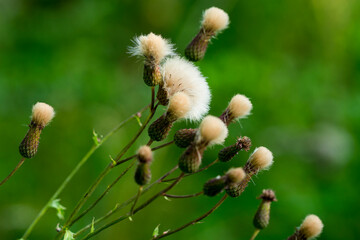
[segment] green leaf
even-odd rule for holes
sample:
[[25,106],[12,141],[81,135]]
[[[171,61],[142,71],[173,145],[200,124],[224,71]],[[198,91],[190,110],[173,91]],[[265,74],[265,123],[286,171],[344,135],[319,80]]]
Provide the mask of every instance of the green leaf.
[[132,217],[130,216],[128,217],[131,222],[133,221]]
[[110,159],[115,167],[116,164],[116,161],[110,156],[112,155],[109,155]]
[[66,208],[60,204],[60,199],[55,199],[55,201],[54,199],[50,205],[50,207],[55,208],[57,211],[57,215],[59,219],[64,219],[64,210],[66,210]]
[[74,235],[74,233],[67,229],[65,232],[64,239],[62,240],[75,240]]
[[139,117],[136,115],[135,118],[137,121],[140,127],[142,127],[143,126]]
[[172,201],[166,196],[164,196],[164,199],[168,201]]
[[92,221],[91,230],[90,228],[90,233],[93,233],[95,230],[94,223],[95,225],[95,217],[93,217]]
[[93,135],[92,139],[93,139],[95,145],[98,146],[100,142],[100,139],[98,135],[95,131],[94,129],[93,131]]
[[153,237],[157,237],[159,234],[159,228],[160,224],[158,224],[154,230],[152,235]]

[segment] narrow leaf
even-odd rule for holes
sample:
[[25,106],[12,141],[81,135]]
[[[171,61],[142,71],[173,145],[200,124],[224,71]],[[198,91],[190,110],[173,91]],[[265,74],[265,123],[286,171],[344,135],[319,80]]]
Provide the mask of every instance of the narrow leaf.
[[94,142],[95,146],[98,146],[100,142],[100,139],[98,135],[95,131],[94,129],[93,132],[93,137],[92,138]]
[[60,219],[64,219],[64,210],[66,210],[66,208],[60,204],[60,199],[56,199],[51,202],[50,207],[54,208],[55,210],[56,208],[58,218]]
[[159,228],[160,224],[158,224],[154,230],[152,235],[153,237],[157,237],[159,234]]
[[93,233],[95,230],[94,223],[95,225],[95,217],[93,217],[92,221],[91,230],[90,228],[90,233]]
[[142,124],[140,118],[137,116],[135,116],[135,118],[137,121],[140,127],[142,127]]
[[75,240],[74,235],[74,233],[67,229],[65,232],[64,239],[62,240]]

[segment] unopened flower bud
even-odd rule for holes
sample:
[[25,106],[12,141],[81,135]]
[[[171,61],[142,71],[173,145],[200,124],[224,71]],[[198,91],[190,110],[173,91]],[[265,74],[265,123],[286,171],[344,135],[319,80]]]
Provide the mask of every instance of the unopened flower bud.
[[223,191],[226,186],[226,177],[224,176],[219,176],[217,177],[209,180],[204,184],[203,189],[204,195],[212,197],[212,196],[216,196],[218,194]]
[[185,148],[189,146],[194,140],[196,135],[197,129],[181,129],[177,131],[174,136],[174,141],[177,146],[181,148]]
[[29,129],[25,137],[20,144],[19,151],[22,156],[26,158],[30,158],[34,157],[37,152],[39,143],[40,135],[44,127],[51,121],[55,114],[53,108],[49,105],[45,103],[38,102],[33,106],[32,113],[31,122],[29,126]]
[[189,110],[190,110],[191,106],[190,98],[185,93],[179,92],[174,95],[170,100],[169,106],[167,112],[155,121],[149,126],[148,133],[151,139],[155,141],[160,141],[165,139],[168,135],[171,129],[174,122],[185,117]]
[[203,154],[205,150],[206,147],[203,145],[198,145],[194,143],[190,145],[180,157],[178,165],[180,170],[185,173],[193,173],[197,171],[198,171],[202,161]]
[[147,35],[142,35],[134,39],[135,46],[129,48],[129,52],[134,56],[140,56],[144,58],[144,67],[143,78],[145,83],[149,86],[155,86],[159,84],[162,80],[162,76],[160,68],[160,63],[165,57],[169,55],[173,55],[173,47],[167,40],[162,38],[160,35],[156,35],[151,33]]
[[229,18],[228,14],[221,9],[215,7],[211,7],[204,12],[200,31],[190,43],[187,47],[185,51],[185,56],[191,61],[198,61],[203,59],[205,55],[210,39],[218,33],[227,27],[229,23]]
[[252,104],[249,99],[245,96],[240,94],[236,94],[231,100],[228,106],[225,110],[220,117],[222,120],[227,126],[232,122],[238,119],[243,118],[244,118],[249,115],[252,109]]
[[224,162],[230,161],[231,159],[237,155],[240,150],[244,150],[247,151],[250,149],[251,145],[251,139],[245,136],[244,137],[240,137],[236,142],[236,143],[230,146],[224,148],[218,153],[218,157],[219,161]]
[[308,215],[304,220],[300,227],[299,227],[293,235],[288,238],[288,240],[304,240],[313,239],[319,236],[321,233],[324,225],[323,224],[319,217],[315,215]]
[[273,201],[277,201],[275,194],[271,189],[266,189],[268,190],[263,190],[263,193],[257,198],[262,200],[256,213],[253,220],[253,225],[254,223],[255,228],[260,229],[260,230],[265,228],[268,226],[270,218],[270,208],[271,204]]

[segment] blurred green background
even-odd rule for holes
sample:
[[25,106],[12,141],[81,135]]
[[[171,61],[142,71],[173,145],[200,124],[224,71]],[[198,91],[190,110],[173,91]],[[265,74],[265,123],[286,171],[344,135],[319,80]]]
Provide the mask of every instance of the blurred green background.
[[[121,121],[150,102],[150,90],[142,81],[142,62],[129,56],[126,51],[134,36],[154,32],[172,40],[180,54],[198,30],[202,10],[212,6],[220,7],[229,13],[231,21],[230,28],[213,40],[203,61],[197,64],[207,79],[212,91],[211,114],[219,115],[234,94],[241,93],[250,97],[254,105],[253,113],[250,117],[230,126],[230,134],[225,145],[231,145],[238,135],[247,135],[252,139],[254,147],[263,145],[272,150],[275,157],[275,164],[270,170],[259,174],[240,198],[228,200],[212,215],[200,223],[168,238],[171,239],[249,239],[253,231],[252,219],[259,203],[256,198],[265,187],[275,189],[279,201],[272,205],[270,226],[259,234],[258,239],[286,239],[309,213],[318,214],[326,226],[320,239],[358,239],[360,234],[359,184],[360,88],[360,2],[355,0],[319,0],[195,1],[153,0],[135,1],[65,0],[61,1],[41,0],[0,0],[0,147],[0,177],[5,177],[19,161],[18,146],[26,132],[32,105],[38,101],[47,102],[55,108],[57,115],[51,125],[44,130],[38,154],[34,159],[28,160],[14,177],[0,189],[0,239],[17,239],[63,180],[92,145],[92,129],[103,135]],[[134,222],[124,221],[99,235],[93,239],[149,239],[154,228],[160,223],[160,231],[172,229],[197,217],[209,209],[221,196],[210,198],[202,196],[192,199],[158,200],[134,217]],[[99,149],[60,196],[68,214],[83,193],[109,161],[108,154],[115,156],[139,127],[133,120]],[[72,229],[74,231],[113,208],[115,203],[126,199],[137,192],[132,170],[91,213]],[[198,175],[186,178],[171,194],[188,194],[198,192],[206,180],[224,172],[231,166],[242,166],[250,154],[242,151],[231,163],[218,165]],[[156,160],[152,167],[154,180],[174,166],[182,150],[173,146],[156,152]],[[36,227],[30,239],[43,240],[53,239],[58,221],[55,210],[51,209]],[[96,197],[124,169],[124,165],[111,173],[94,193]],[[214,160],[222,146],[216,146],[205,153],[204,163]],[[146,143],[148,138],[145,133],[127,154],[132,155],[140,145]],[[175,125],[169,139],[178,128],[197,125],[183,122]]]

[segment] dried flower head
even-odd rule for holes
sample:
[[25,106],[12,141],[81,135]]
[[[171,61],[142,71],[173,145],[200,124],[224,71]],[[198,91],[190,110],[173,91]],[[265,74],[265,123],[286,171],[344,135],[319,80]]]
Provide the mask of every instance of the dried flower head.
[[311,239],[316,237],[320,235],[322,231],[324,225],[323,224],[319,217],[315,215],[308,215],[304,220],[299,229],[299,231],[300,235],[301,235],[307,239]]
[[35,123],[37,125],[44,127],[52,120],[55,115],[54,109],[49,105],[45,103],[39,102],[38,102],[33,106],[32,110],[32,114],[31,121]]
[[245,96],[240,94],[236,94],[231,100],[228,106],[221,116],[219,117],[228,125],[235,120],[247,117],[250,113],[253,107],[251,101]]
[[216,7],[212,7],[208,9],[203,13],[203,17],[201,25],[206,31],[213,32],[218,32],[223,30],[228,27],[229,21],[229,17],[227,13],[221,9]]
[[242,167],[238,167],[240,168],[233,168],[229,169],[227,173],[226,172],[227,179],[229,183],[238,183],[242,181],[245,178],[246,174]]
[[167,110],[169,114],[173,115],[174,119],[180,119],[185,118],[191,108],[191,102],[190,98],[186,93],[182,92],[177,92],[179,93],[174,94],[170,100],[169,103],[168,110]]
[[239,151],[243,150],[247,151],[250,150],[251,144],[251,139],[246,136],[245,136],[237,139],[236,143],[227,147],[226,147],[219,151],[218,156],[219,161],[224,162],[230,161],[231,159],[237,155]]
[[[174,57],[166,60],[163,66],[163,82],[161,85],[162,91],[159,91],[158,95],[158,99],[171,99],[175,94],[179,92],[183,92],[190,97],[191,106],[190,110],[186,114],[185,118],[191,120],[200,120],[203,115],[207,113],[209,109],[209,105],[211,96],[208,84],[197,67],[190,62],[182,58],[178,57]],[[166,95],[165,96],[159,96],[159,94]]]
[[202,121],[199,127],[198,135],[197,138],[197,142],[204,142],[209,143],[206,145],[222,144],[228,135],[228,130],[226,126],[219,118],[209,115],[202,120]]
[[263,190],[262,194],[257,198],[262,199],[262,202],[261,202],[255,215],[253,221],[255,228],[259,229],[263,229],[267,227],[269,223],[270,219],[270,212],[271,204],[273,201],[277,201],[275,194],[271,189],[266,189],[268,190]]
[[19,151],[22,156],[26,158],[31,158],[35,156],[38,150],[39,142],[41,133],[44,127],[51,121],[55,114],[54,109],[49,105],[45,103],[38,102],[33,106],[32,111],[31,122],[29,126],[29,129],[26,135],[22,141],[19,146]]
[[250,157],[247,163],[252,170],[254,171],[258,171],[260,170],[269,168],[273,163],[273,157],[272,152],[265,147],[259,147],[257,148],[256,148]]
[[167,56],[172,55],[174,55],[174,51],[173,46],[167,39],[163,39],[161,35],[157,35],[153,33],[149,33],[148,35],[142,35],[138,37],[137,37],[133,40],[134,44],[134,46],[130,47],[129,50],[130,54],[134,56],[140,56],[145,58],[145,61],[153,61],[157,63],[158,64],[163,59]]
[[153,154],[151,148],[147,145],[143,145],[145,146],[141,146],[138,151],[138,158],[139,162],[144,163],[148,163],[152,162],[153,158]]
[[228,26],[229,22],[229,17],[227,13],[220,9],[215,7],[208,8],[203,14],[203,18],[201,24],[201,28],[197,35],[193,39],[188,45],[185,51],[185,57],[191,61],[198,61],[203,59],[207,50],[208,45],[212,37],[213,37]]

